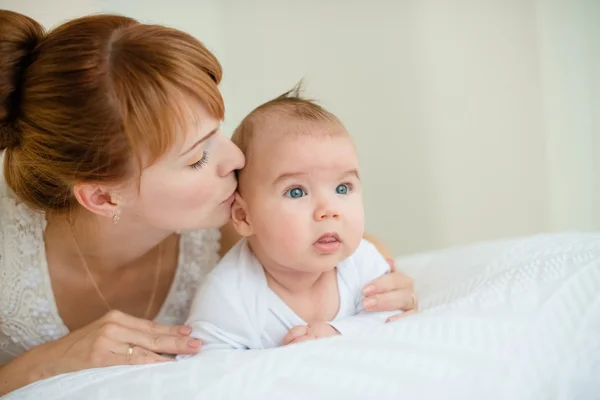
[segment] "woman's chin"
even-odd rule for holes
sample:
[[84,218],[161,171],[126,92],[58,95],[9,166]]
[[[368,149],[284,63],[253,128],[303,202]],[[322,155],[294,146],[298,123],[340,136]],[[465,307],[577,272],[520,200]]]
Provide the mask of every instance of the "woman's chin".
[[173,227],[172,231],[179,234],[189,232],[197,231],[205,229],[221,228],[223,226],[228,222],[230,218],[230,213],[216,212],[207,218],[200,220],[195,221],[191,220],[185,221],[177,226]]
[[222,209],[218,209],[205,220],[197,226],[194,230],[206,229],[211,228],[220,228],[228,223],[231,217],[231,207],[227,207]]

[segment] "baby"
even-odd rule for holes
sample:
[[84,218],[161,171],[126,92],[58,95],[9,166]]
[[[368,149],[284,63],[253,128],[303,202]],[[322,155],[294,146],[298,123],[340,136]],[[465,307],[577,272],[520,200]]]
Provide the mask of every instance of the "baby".
[[362,238],[364,230],[364,216],[358,158],[352,139],[338,118],[313,102],[301,98],[295,89],[257,108],[248,115],[236,130],[232,139],[246,155],[246,166],[238,174],[239,186],[232,212],[234,228],[245,238],[232,248],[209,275],[194,299],[187,323],[193,328],[192,336],[203,340],[203,351],[218,349],[261,349],[353,332],[370,325],[382,325],[392,313],[365,312],[362,305],[362,289],[367,283],[389,271],[388,263],[372,244]]

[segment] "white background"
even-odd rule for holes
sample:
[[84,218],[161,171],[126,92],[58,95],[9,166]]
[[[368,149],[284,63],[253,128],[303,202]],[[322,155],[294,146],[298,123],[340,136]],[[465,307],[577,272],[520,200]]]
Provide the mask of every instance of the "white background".
[[220,58],[226,75],[222,86],[227,108],[226,130],[228,134],[249,110],[287,90],[304,76],[308,93],[341,118],[356,140],[362,162],[368,229],[389,244],[395,255],[483,240],[548,231],[600,230],[600,2],[592,0],[454,0],[357,1],[353,0],[161,0],[0,0],[0,7],[24,12],[49,28],[66,19],[90,13],[111,12],[124,14],[146,22],[160,23],[180,28],[198,37]]

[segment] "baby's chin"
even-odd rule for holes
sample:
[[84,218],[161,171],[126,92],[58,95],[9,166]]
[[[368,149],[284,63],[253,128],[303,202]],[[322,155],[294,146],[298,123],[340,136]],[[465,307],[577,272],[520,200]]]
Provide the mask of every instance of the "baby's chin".
[[341,262],[346,259],[350,255],[343,252],[338,253],[322,255],[320,254],[312,256],[310,260],[305,263],[297,268],[297,270],[305,272],[321,272],[321,273],[330,271],[336,268],[339,264]]

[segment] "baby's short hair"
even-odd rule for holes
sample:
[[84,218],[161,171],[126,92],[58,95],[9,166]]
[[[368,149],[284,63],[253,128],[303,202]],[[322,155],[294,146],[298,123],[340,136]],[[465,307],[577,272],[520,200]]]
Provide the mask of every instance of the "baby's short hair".
[[[237,128],[232,136],[232,140],[241,150],[248,161],[251,144],[258,131],[263,131],[268,130],[269,123],[278,121],[283,122],[316,123],[326,123],[343,126],[340,120],[333,114],[317,104],[314,100],[303,98],[301,94],[302,88],[302,81],[295,86],[295,87],[281,95],[257,107],[245,117]],[[311,130],[300,130],[308,133]]]

